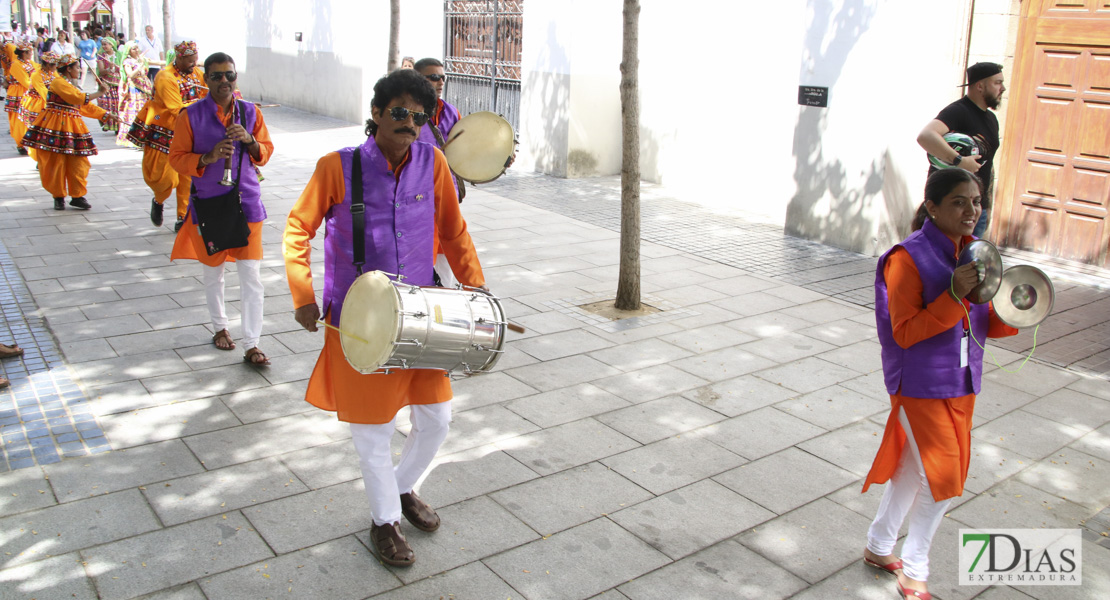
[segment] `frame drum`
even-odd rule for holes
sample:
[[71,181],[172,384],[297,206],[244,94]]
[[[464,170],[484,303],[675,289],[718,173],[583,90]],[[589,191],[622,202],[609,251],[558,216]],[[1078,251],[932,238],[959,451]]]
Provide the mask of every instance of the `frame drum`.
[[469,182],[477,184],[493,181],[503,174],[515,150],[515,136],[511,124],[499,115],[488,111],[474,112],[459,120],[454,126],[445,142],[443,151],[452,171],[461,178]]

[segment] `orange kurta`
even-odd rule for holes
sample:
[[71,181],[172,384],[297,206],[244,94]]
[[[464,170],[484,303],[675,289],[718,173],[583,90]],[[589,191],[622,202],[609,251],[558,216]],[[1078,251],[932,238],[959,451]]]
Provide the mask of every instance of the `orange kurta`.
[[[328,328],[325,332],[325,343],[309,383],[305,400],[322,409],[335,412],[341,421],[366,424],[378,424],[390,422],[402,407],[414,404],[433,404],[452,399],[450,380],[439,370],[397,370],[387,374],[362,375],[348,364],[341,347],[339,335]],[[315,172],[290,213],[284,237],[284,248],[287,276],[296,308],[316,303],[310,264],[311,242],[331,206],[342,203],[346,194],[344,175],[339,153],[329,153],[319,160]],[[475,249],[460,211],[450,171],[445,158],[439,150],[435,150],[435,228],[439,243],[458,279],[466,285],[478,287],[485,284]],[[407,163],[407,157],[399,166],[391,167],[398,176]],[[428,255],[428,262],[434,261],[434,255]]]
[[187,208],[191,181],[188,176],[183,176],[169,164],[168,155],[178,117],[183,108],[207,96],[208,91],[203,82],[203,70],[197,67],[187,73],[180,73],[173,65],[160,70],[155,79],[153,96],[140,111],[131,128],[137,134],[128,136],[129,140],[143,147],[144,154],[142,166],[145,181],[154,193],[154,200],[162,204],[176,189],[177,209],[177,218],[184,218]]
[[82,197],[87,193],[87,177],[89,170],[88,156],[98,154],[91,135],[82,117],[101,119],[107,113],[102,108],[88,102],[86,94],[60,75],[51,82],[46,105],[24,137],[26,147],[39,150],[36,156],[39,166],[40,179],[44,188],[55,198],[67,196]]
[[[872,483],[880,484],[890,480],[897,468],[907,438],[898,420],[898,409],[904,409],[919,449],[933,497],[938,501],[962,495],[970,463],[971,432],[975,399],[975,393],[953,398],[930,399],[905,396],[900,393],[891,395],[892,409],[887,421],[882,442],[863,487],[864,493]],[[893,334],[896,343],[905,348],[962,324],[966,326],[966,299],[962,305],[945,292],[925,306],[922,299],[923,287],[917,268],[908,252],[900,248],[888,255],[884,269]],[[991,307],[988,336],[994,338],[1014,335],[1019,332],[1001,322]]]
[[[225,250],[209,256],[206,251],[198,228],[191,218],[186,218],[184,225],[177,235],[170,260],[193,259],[211,267],[237,260],[261,260],[263,256],[261,234],[262,223],[249,223],[250,233],[247,246]],[[193,136],[190,120],[186,117],[178,120],[167,160],[170,167],[191,182],[191,177],[202,177],[206,168],[199,165],[201,153],[193,153]],[[259,143],[259,160],[255,160],[248,152],[244,152],[254,165],[262,166],[267,163],[273,152],[273,144],[264,121],[261,110],[256,110],[256,119],[252,134]],[[217,117],[226,126],[230,126],[232,113],[224,114],[222,107],[217,106]],[[214,166],[222,168],[222,161]]]
[[4,49],[12,62],[8,72],[9,85],[6,91],[5,109],[7,112],[11,135],[17,146],[23,149],[24,145],[22,140],[28,126],[21,120],[21,102],[23,96],[31,86],[31,76],[39,71],[37,65],[29,61],[21,61],[15,57],[15,45],[10,45]]

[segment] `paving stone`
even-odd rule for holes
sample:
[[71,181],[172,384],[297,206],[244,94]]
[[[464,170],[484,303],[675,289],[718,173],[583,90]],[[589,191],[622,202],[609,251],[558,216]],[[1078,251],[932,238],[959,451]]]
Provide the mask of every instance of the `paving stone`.
[[788,447],[824,434],[826,430],[771,407],[766,407],[706,427],[694,432],[701,438],[712,442],[749,460],[753,460],[773,453]]
[[540,391],[549,391],[563,387],[619,374],[618,370],[592,358],[582,355],[577,355],[510,369],[505,372],[511,376]]
[[[101,289],[72,291],[35,295],[35,303],[41,308],[53,308],[75,306],[80,306],[91,303],[100,302],[113,302],[121,299],[114,289],[110,288]],[[139,326],[138,321],[130,320],[125,321],[135,327]],[[98,336],[88,336],[83,339],[90,337],[100,337]]]
[[208,600],[195,581],[182,585],[168,588],[138,597],[135,600]]
[[8,569],[0,570],[0,600],[13,600],[31,598],[69,598],[94,600],[98,598],[91,581],[87,578],[79,556],[75,552]]
[[821,340],[837,346],[848,346],[863,341],[877,339],[877,334],[875,324],[863,324],[847,319],[843,319],[824,323],[798,330],[797,333]]
[[798,448],[862,477],[866,476],[869,471],[875,455],[879,448],[884,430],[884,426],[865,420],[841,428],[797,444]]
[[503,353],[494,367],[496,372],[504,372],[521,366],[532,365],[539,363],[537,359],[523,352],[515,347],[515,342],[508,342],[503,347]]
[[490,495],[496,501],[542,535],[549,535],[606,515],[651,498],[651,494],[600,463],[591,463],[586,465],[567,470],[513,486]]
[[94,339],[60,344],[59,348],[64,355],[67,361],[71,366],[78,363],[117,357],[116,353],[106,341],[102,339]]
[[818,354],[818,358],[853,370],[862,373],[869,373],[882,370],[881,359],[881,347],[877,342],[870,340],[864,340],[826,352]]
[[650,368],[594,380],[592,384],[608,391],[634,404],[689,390],[707,384],[705,380],[669,365],[664,364]]
[[75,373],[86,385],[101,385],[142,378],[183,372],[191,369],[172,349],[147,354],[141,357],[132,356],[116,357],[71,365]]
[[235,415],[242,423],[249,423],[317,410],[318,409],[304,400],[308,381],[302,381],[237,392],[219,398]]
[[[205,326],[197,325],[158,331],[149,331],[124,335],[117,334],[107,340],[119,356],[127,356],[144,355],[161,350],[169,350],[182,347],[193,346],[209,341],[212,335]],[[132,318],[141,319],[137,314]]]
[[141,409],[159,405],[161,401],[154,398],[139,380],[132,380],[119,383],[93,387],[89,404],[90,410],[94,415],[101,416]]
[[656,495],[662,494],[725,471],[745,463],[745,459],[692,434],[668,438],[621,454],[602,459],[602,463]]
[[975,425],[981,425],[1025,406],[1036,399],[1035,396],[999,383],[988,381],[984,381],[981,387],[980,393],[976,396],[974,418]]
[[686,391],[682,396],[727,416],[735,416],[755,410],[793,396],[798,393],[781,386],[769,383],[752,375],[746,375],[736,378],[718,382],[708,386]]
[[764,357],[778,363],[786,363],[805,357],[835,349],[836,346],[807,336],[792,332],[751,342],[740,346],[741,350]]
[[739,319],[725,323],[727,327],[757,338],[768,338],[784,334],[801,329],[813,326],[811,322],[795,317],[788,316],[778,312],[771,312]]
[[203,471],[203,467],[181,440],[171,440],[138,447],[60,462],[43,468],[59,502],[68,502],[195,474]]
[[703,303],[685,307],[696,314],[669,322],[669,324],[677,327],[681,330],[688,330],[737,320],[741,315],[711,303]]
[[123,599],[192,581],[273,556],[260,536],[250,528],[250,524],[238,511],[225,515],[217,516],[83,550],[81,554],[103,600]]
[[236,426],[243,424],[216,398],[203,399],[169,404],[116,415],[104,421],[101,426],[114,448],[119,449],[188,436]]
[[468,410],[536,394],[537,390],[501,372],[496,372],[460,379],[452,382],[452,411],[456,413]]
[[770,519],[776,515],[712,480],[703,480],[617,512],[609,518],[674,560],[701,550]]
[[1072,427],[1045,420],[1022,410],[1018,410],[971,430],[973,437],[1007,449],[1029,458],[1040,459],[1081,437],[1085,431]]
[[[449,454],[524,435],[539,430],[537,426],[501,405],[493,405],[453,414],[449,434],[440,448],[440,453]],[[399,429],[407,435],[408,427],[399,425]]]
[[649,443],[707,425],[721,420],[725,417],[719,413],[703,407],[698,404],[677,396],[669,396],[599,415],[596,419],[643,444]]
[[553,600],[586,598],[669,563],[669,559],[604,517],[548,537],[513,549],[483,561],[487,566],[527,598],[540,598]]
[[[1010,373],[1000,370],[991,371],[983,376],[984,380],[1002,384],[1041,397],[1075,382],[1080,379],[1079,375],[1060,369],[1030,361],[1024,364],[1019,373]],[[1005,365],[1006,369],[1012,371],[1016,370],[1021,361]]]
[[741,349],[737,347],[733,347],[693,356],[673,362],[672,365],[708,381],[720,381],[741,376],[751,372],[774,366],[774,362]]
[[894,585],[894,577],[880,575],[875,569],[865,565],[860,559],[851,563],[831,576],[803,590],[798,594],[791,596],[792,600],[824,600],[830,598],[844,598],[879,599],[897,597],[897,589]]
[[1070,389],[1106,400],[1110,400],[1110,387],[1106,379],[1095,377],[1081,375],[1080,378],[1067,386]]
[[1104,460],[1110,460],[1110,425],[1106,425],[1096,430],[1089,433],[1069,445],[1069,447],[1100,458]]
[[689,351],[667,343],[658,339],[646,339],[603,350],[592,352],[590,356],[604,363],[626,372],[638,370],[674,361],[692,355]]
[[245,515],[274,551],[283,554],[349,535],[369,528],[371,524],[371,514],[361,478],[356,480],[280,499],[242,509]]
[[1086,432],[1096,429],[1110,421],[1110,402],[1076,391],[1064,388],[1056,391],[1023,407],[1024,411],[1071,427]]
[[1023,527],[1042,528],[1072,528],[1093,514],[1089,509],[1011,478],[993,487],[951,511],[949,516],[959,522],[977,529],[1008,528],[1019,522]]
[[514,321],[523,326],[529,331],[542,335],[577,329],[582,327],[582,322],[571,316],[555,311],[549,311],[512,318]]
[[890,410],[889,402],[836,385],[775,404],[777,409],[828,430],[836,429],[844,425],[865,419],[879,413],[886,415]]
[[756,375],[763,379],[789,388],[799,392],[811,392],[858,377],[858,373],[854,371],[815,357],[809,357],[774,368],[761,371]]
[[190,291],[203,291],[203,284],[195,278],[186,278],[160,281],[154,281],[117,286],[113,287],[122,299],[131,299],[149,296],[166,295],[173,295]]
[[62,324],[51,327],[58,340],[64,343],[113,336],[121,336],[138,332],[145,332],[150,330],[149,326],[139,315],[125,315],[121,316],[88,321],[90,320]]
[[367,548],[351,535],[338,539],[200,580],[200,586],[209,598],[287,598],[292,599],[325,598],[332,600],[350,599],[356,600],[401,586],[401,582],[388,571],[374,565],[376,561]]
[[215,469],[314,446],[319,446],[334,441],[326,435],[310,420],[303,413],[249,424],[234,428],[208,432],[186,438],[185,442],[201,461],[207,469]]
[[[743,545],[757,552],[801,578],[811,583],[822,580],[846,565],[858,560],[860,541],[870,524],[869,520],[829,500],[822,498],[740,535],[737,539]],[[815,539],[823,540],[821,544],[809,543]]]
[[540,475],[545,475],[598,460],[640,446],[635,441],[591,418],[587,418],[500,442],[496,445],[515,459]]
[[721,292],[730,296],[738,296],[775,288],[781,285],[763,278],[747,275],[738,276],[706,282],[703,286],[709,289]]
[[401,588],[372,597],[381,600],[426,600],[430,598],[441,598],[455,600],[486,600],[502,598],[510,599],[516,596],[516,592],[481,562],[474,562],[464,566],[411,583]]
[[1065,448],[1052,454],[1019,474],[1016,479],[1024,483],[1058,496],[1094,512],[1098,512],[1110,504],[1110,462],[1069,448]]
[[167,481],[163,484],[146,487],[144,494],[164,524],[172,525],[238,509],[303,492],[309,489],[274,457]]
[[[792,447],[715,476],[714,480],[775,513],[781,515],[821,497],[829,494],[858,479],[856,475],[840,468],[835,465]],[[789,473],[790,477],[784,477],[783,473]]]
[[[277,457],[297,478],[311,489],[318,489],[361,478],[358,455],[349,439],[334,442],[279,455]],[[394,440],[396,445],[400,445],[399,440]],[[255,463],[244,463],[248,465]]]
[[816,323],[826,323],[859,315],[864,312],[857,307],[851,307],[832,300],[825,299],[784,309],[782,313]]
[[5,559],[2,565],[9,567],[23,564],[132,536],[159,528],[160,525],[138,490],[130,490],[17,514],[0,519],[0,539],[4,540]]
[[548,361],[612,346],[612,343],[581,329],[576,329],[533,337],[515,343],[516,348],[542,361]]
[[971,457],[968,476],[965,482],[965,490],[978,494],[1003,481],[1034,464],[1030,459],[995,445],[979,440],[973,440],[971,447]]
[[786,598],[806,587],[807,583],[733,540],[727,540],[622,585],[618,588],[629,600],[670,600],[676,598],[687,600],[718,600],[723,598],[761,600]]
[[81,309],[89,319],[101,319],[111,317],[136,314],[162,309],[178,307],[176,303],[168,296],[152,296],[128,300],[119,300],[111,302],[100,302],[81,305]]
[[661,298],[674,305],[681,307],[688,305],[714,301],[728,297],[727,294],[709,289],[702,285],[687,285],[685,286],[657,291],[652,294],[655,296]]
[[731,328],[718,325],[712,325],[677,332],[661,336],[659,339],[689,351],[696,354],[700,354],[749,342],[758,339],[754,336],[744,333]]
[[581,384],[534,395],[511,401],[505,404],[506,408],[541,427],[546,428],[630,406],[628,402],[591,384]]
[[429,468],[425,477],[417,487],[422,498],[434,507],[446,506],[516,485],[537,478],[536,473],[493,445],[487,445],[456,453],[437,456]]
[[0,516],[6,516],[53,505],[57,503],[52,489],[41,468],[33,467],[6,472],[0,478]]
[[160,403],[176,402],[222,395],[267,386],[268,382],[257,370],[243,364],[233,366],[221,367],[141,379],[143,384],[150,392],[152,397]]
[[780,310],[797,304],[797,302],[790,299],[761,292],[753,292],[710,302],[714,305],[744,317]]

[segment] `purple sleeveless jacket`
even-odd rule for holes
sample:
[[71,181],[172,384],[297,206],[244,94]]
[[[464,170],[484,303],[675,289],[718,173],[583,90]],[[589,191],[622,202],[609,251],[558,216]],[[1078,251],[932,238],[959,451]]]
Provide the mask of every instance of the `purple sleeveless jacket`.
[[[442,100],[438,100],[437,103],[443,106],[438,127],[445,141],[449,136],[450,132],[454,126],[460,119],[460,113],[456,107]],[[431,144],[438,148],[435,137],[431,130],[431,121],[420,129],[419,141]]]
[[346,192],[342,203],[333,205],[326,215],[325,262],[325,281],[323,295],[323,313],[327,315],[330,308],[332,324],[340,321],[343,301],[348,290],[358,275],[354,264],[351,201],[353,155],[356,150],[361,154],[366,226],[365,233],[365,261],[363,272],[377,270],[403,276],[403,283],[421,286],[433,285],[433,245],[435,222],[434,146],[417,141],[410,148],[410,156],[398,179],[390,169],[387,161],[371,136],[363,145],[340,150]]
[[[188,119],[193,132],[193,152],[203,154],[211,150],[218,142],[226,137],[226,126],[217,119],[217,106],[210,96],[185,108],[184,112]],[[262,222],[268,216],[262,203],[260,185],[248,153],[244,148],[240,161],[239,145],[237,142],[232,165],[232,178],[235,179],[237,170],[242,207],[248,223]],[[202,198],[214,197],[228,192],[231,188],[220,185],[224,172],[222,160],[206,166],[202,177],[193,177],[192,182],[196,189],[196,195]],[[256,107],[250,102],[237,101],[242,114],[245,118],[245,127],[248,132],[253,131],[256,121]],[[197,223],[197,218],[191,202],[188,210],[192,216],[193,223]]]
[[[964,335],[963,322],[946,331],[902,349],[894,340],[884,270],[887,258],[894,249],[900,246],[908,251],[920,275],[923,286],[922,302],[926,305],[949,290],[952,273],[956,266],[953,242],[927,219],[921,230],[915,232],[885,254],[878,261],[875,284],[875,297],[877,329],[882,349],[882,363],[888,392],[916,398],[950,398],[980,392],[983,351],[975,342],[969,339],[968,367],[961,367],[961,340]],[[972,330],[979,343],[985,343],[989,325],[989,310],[987,305],[972,304],[970,310]]]

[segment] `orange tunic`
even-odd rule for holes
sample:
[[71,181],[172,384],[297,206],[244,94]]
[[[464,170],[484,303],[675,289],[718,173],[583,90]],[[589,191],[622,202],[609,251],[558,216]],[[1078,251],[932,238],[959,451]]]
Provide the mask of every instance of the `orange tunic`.
[[[361,374],[349,365],[341,348],[339,334],[328,328],[325,332],[325,343],[309,383],[305,400],[322,409],[336,412],[339,420],[352,423],[379,424],[390,422],[401,408],[408,405],[440,403],[452,398],[450,381],[441,371],[416,369],[394,371],[389,374]],[[296,308],[316,303],[310,264],[311,242],[331,206],[342,203],[346,193],[340,154],[332,152],[321,158],[312,177],[290,213],[284,237],[284,251],[287,275]],[[436,149],[434,167],[436,236],[457,278],[466,285],[478,287],[485,283],[475,249],[460,211],[450,171],[442,153]],[[407,162],[407,157],[398,166],[390,166],[398,177]],[[434,261],[434,255],[428,255],[428,261]],[[330,322],[330,314],[324,317]]]
[[[263,256],[261,234],[262,223],[249,223],[250,233],[247,247],[226,249],[209,257],[199,231],[192,218],[185,218],[185,224],[176,237],[170,260],[185,259],[197,260],[208,266],[217,266],[229,261],[242,260],[261,260]],[[206,168],[199,165],[201,153],[193,153],[193,134],[188,117],[178,120],[168,156],[168,163],[175,171],[188,178],[203,176]],[[244,152],[254,165],[262,166],[267,163],[273,152],[273,143],[269,135],[261,110],[256,110],[256,119],[252,134],[259,143],[259,159],[255,160],[248,152]],[[224,114],[222,107],[217,106],[217,117],[226,126],[230,126],[232,113]],[[222,162],[215,167],[222,168]]]
[[21,102],[23,96],[31,86],[31,76],[38,72],[38,66],[29,61],[21,61],[15,57],[15,46],[10,44],[5,50],[12,62],[8,72],[8,79],[10,83],[6,91],[5,108],[8,114],[10,133],[17,146],[24,148],[23,137],[28,127],[21,118]]
[[162,203],[176,190],[176,215],[181,219],[186,215],[191,179],[178,173],[169,163],[167,157],[179,114],[183,108],[207,96],[208,90],[203,84],[203,70],[196,67],[189,73],[179,73],[173,65],[160,70],[155,79],[153,96],[140,110],[126,139],[143,148],[144,153],[142,165],[144,180],[152,191],[157,202]]
[[[891,395],[892,409],[887,421],[882,442],[863,487],[864,493],[872,483],[884,483],[894,476],[907,438],[898,420],[898,409],[904,409],[917,443],[933,497],[938,501],[962,495],[970,462],[971,433],[975,398],[975,394],[939,399],[908,397],[899,393]],[[888,255],[884,269],[894,339],[901,347],[905,348],[966,322],[967,301],[957,302],[946,292],[925,306],[922,300],[923,286],[917,268],[908,252],[900,248]],[[995,338],[1015,335],[1019,331],[1001,322],[990,307],[988,337]]]

